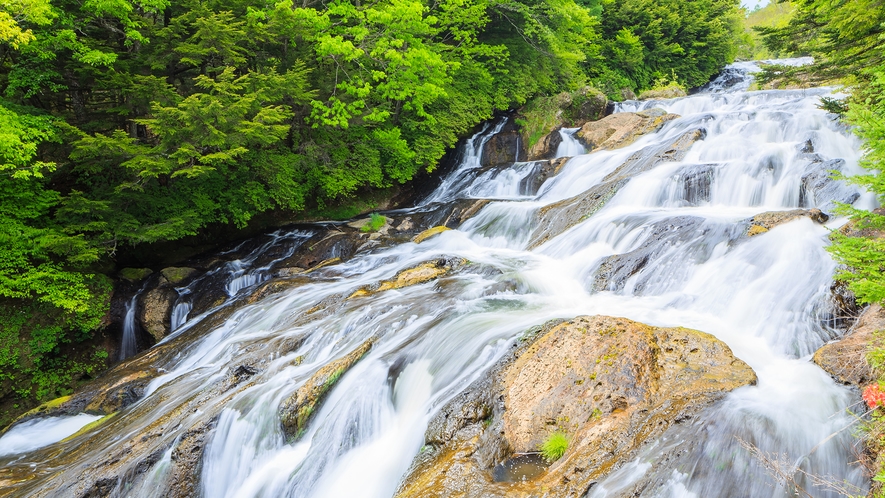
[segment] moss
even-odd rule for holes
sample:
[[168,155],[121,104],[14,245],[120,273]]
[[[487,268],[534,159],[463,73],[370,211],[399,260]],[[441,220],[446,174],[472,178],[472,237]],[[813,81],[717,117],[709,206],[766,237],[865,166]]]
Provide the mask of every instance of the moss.
[[161,273],[165,279],[171,283],[176,284],[181,282],[195,273],[197,270],[185,267],[168,267],[161,270]]
[[119,412],[114,412],[90,423],[84,426],[74,434],[62,440],[63,442],[71,440],[79,436],[87,433],[100,426],[104,424],[116,416]]
[[119,273],[120,278],[131,281],[140,281],[153,273],[152,269],[146,268],[123,268]]

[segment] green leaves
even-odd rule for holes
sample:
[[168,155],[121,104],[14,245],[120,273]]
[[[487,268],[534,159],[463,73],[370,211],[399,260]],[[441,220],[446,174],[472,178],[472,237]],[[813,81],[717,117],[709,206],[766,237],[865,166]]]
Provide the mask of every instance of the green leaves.
[[0,175],[9,176],[18,179],[24,179],[32,176],[42,178],[45,172],[52,171],[55,167],[54,163],[35,160],[37,153],[37,148],[40,143],[46,141],[58,141],[57,132],[54,125],[54,121],[50,116],[21,113],[15,111],[16,107],[0,100]]

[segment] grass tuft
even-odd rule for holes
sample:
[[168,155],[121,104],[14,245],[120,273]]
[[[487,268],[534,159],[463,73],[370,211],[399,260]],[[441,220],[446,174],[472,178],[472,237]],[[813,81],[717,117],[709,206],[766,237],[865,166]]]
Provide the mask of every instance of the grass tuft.
[[569,443],[569,437],[564,432],[556,431],[549,435],[547,439],[542,444],[540,448],[541,455],[547,462],[553,462],[561,458],[567,451]]

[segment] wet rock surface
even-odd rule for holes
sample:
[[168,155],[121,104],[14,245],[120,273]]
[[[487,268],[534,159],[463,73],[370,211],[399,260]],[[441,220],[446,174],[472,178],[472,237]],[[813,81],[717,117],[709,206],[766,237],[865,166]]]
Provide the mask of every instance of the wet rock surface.
[[536,143],[530,147],[527,153],[527,160],[531,161],[549,159],[553,158],[557,149],[562,141],[562,137],[558,129],[556,129],[544,136]]
[[777,226],[790,222],[803,217],[807,217],[816,223],[821,224],[825,223],[829,220],[829,216],[820,210],[815,208],[806,210],[800,209],[785,211],[778,211],[766,212],[756,215],[749,220],[749,226],[746,235],[753,236],[766,232]]
[[844,338],[827,344],[816,351],[813,357],[814,362],[833,377],[838,383],[860,386],[873,381],[876,379],[867,360],[867,354],[870,348],[883,343],[882,336],[877,337],[874,333],[885,330],[885,310],[878,303],[868,307],[859,317],[855,325]]
[[172,307],[178,295],[173,288],[171,282],[161,275],[156,286],[145,293],[142,297],[138,318],[141,325],[146,332],[152,336],[155,342],[159,342],[169,333],[171,324],[170,317]]
[[705,129],[698,129],[683,134],[671,142],[656,146],[649,146],[631,155],[624,164],[605,177],[601,183],[576,196],[543,207],[538,211],[536,227],[530,239],[529,248],[537,247],[591,216],[600,209],[629,181],[631,177],[649,170],[663,162],[678,161],[685,157],[692,144],[706,137]]
[[[669,427],[689,419],[732,389],[755,383],[755,374],[746,364],[734,357],[727,346],[708,334],[688,329],[653,327],[621,318],[599,316],[552,322],[532,330],[484,376],[444,406],[431,421],[425,435],[426,447],[417,457],[395,496],[404,497],[457,496],[469,497],[526,496],[582,496],[593,483],[630,458],[643,443],[662,434]],[[571,439],[565,455],[531,480],[516,482],[495,482],[493,468],[516,454],[534,452],[553,431],[565,432]]]
[[343,374],[355,364],[369,351],[376,341],[374,337],[364,342],[354,350],[343,357],[328,363],[322,367],[308,379],[306,383],[284,401],[280,409],[280,418],[284,433],[291,439],[296,440],[301,437],[312,415]]
[[669,114],[657,108],[636,113],[624,112],[612,114],[600,120],[584,124],[575,136],[590,150],[614,149],[626,146],[642,136],[660,130],[667,122],[680,117],[675,114]]

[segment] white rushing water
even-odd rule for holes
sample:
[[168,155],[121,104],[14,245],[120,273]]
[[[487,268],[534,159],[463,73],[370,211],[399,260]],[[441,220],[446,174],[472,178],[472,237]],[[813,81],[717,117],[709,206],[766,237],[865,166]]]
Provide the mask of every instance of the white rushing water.
[[0,437],[0,457],[34,450],[57,442],[75,433],[88,424],[103,417],[89,414],[80,414],[73,416],[52,417],[41,419],[33,419],[16,425]]
[[[836,335],[823,318],[835,265],[826,252],[828,230],[804,217],[752,238],[742,237],[741,221],[761,212],[818,206],[827,209],[840,200],[871,207],[872,197],[826,179],[830,169],[858,174],[859,143],[815,105],[826,89],[752,92],[721,86],[715,92],[655,103],[626,103],[622,111],[655,105],[682,116],[623,149],[576,156],[532,196],[519,189],[529,162],[485,178],[479,164],[482,146],[504,122],[494,123],[468,141],[461,165],[426,202],[441,202],[482,195],[497,198],[458,230],[447,231],[418,245],[408,243],[364,254],[317,274],[316,280],[245,307],[161,366],[164,373],[149,384],[145,398],[126,410],[105,431],[131,435],[219,382],[244,356],[262,354],[268,361],[244,391],[209,402],[223,404],[203,456],[199,486],[206,497],[390,497],[421,446],[428,419],[448,400],[486,372],[524,330],[551,319],[597,314],[620,316],[655,325],[691,327],[716,335],[757,372],[759,385],[736,390],[690,426],[693,434],[670,433],[594,488],[592,496],[614,496],[651,472],[663,449],[691,438],[695,443],[661,473],[663,486],[645,490],[647,496],[786,496],[735,442],[736,435],[766,451],[781,452],[810,472],[865,486],[849,447],[849,430],[828,440],[828,436],[853,421],[844,411],[855,398],[809,361],[809,354]],[[600,211],[534,250],[526,250],[539,207],[579,194],[599,183],[633,154],[663,144],[701,126],[707,138],[694,144],[682,161],[661,164],[632,178]],[[370,352],[338,381],[298,441],[287,441],[280,428],[279,405],[323,365],[346,354],[373,335],[378,341]],[[468,269],[435,282],[345,301],[327,313],[306,314],[317,303],[393,276],[400,269],[439,257],[461,257],[471,262]],[[149,484],[116,487],[115,496],[160,496],[171,457],[165,455],[150,469]],[[624,278],[598,281],[596,270],[613,255],[628,259],[648,256],[648,263]],[[180,417],[164,436],[171,445],[199,419],[199,413]],[[814,496],[831,496],[809,485]],[[107,439],[108,448],[124,442]]]

